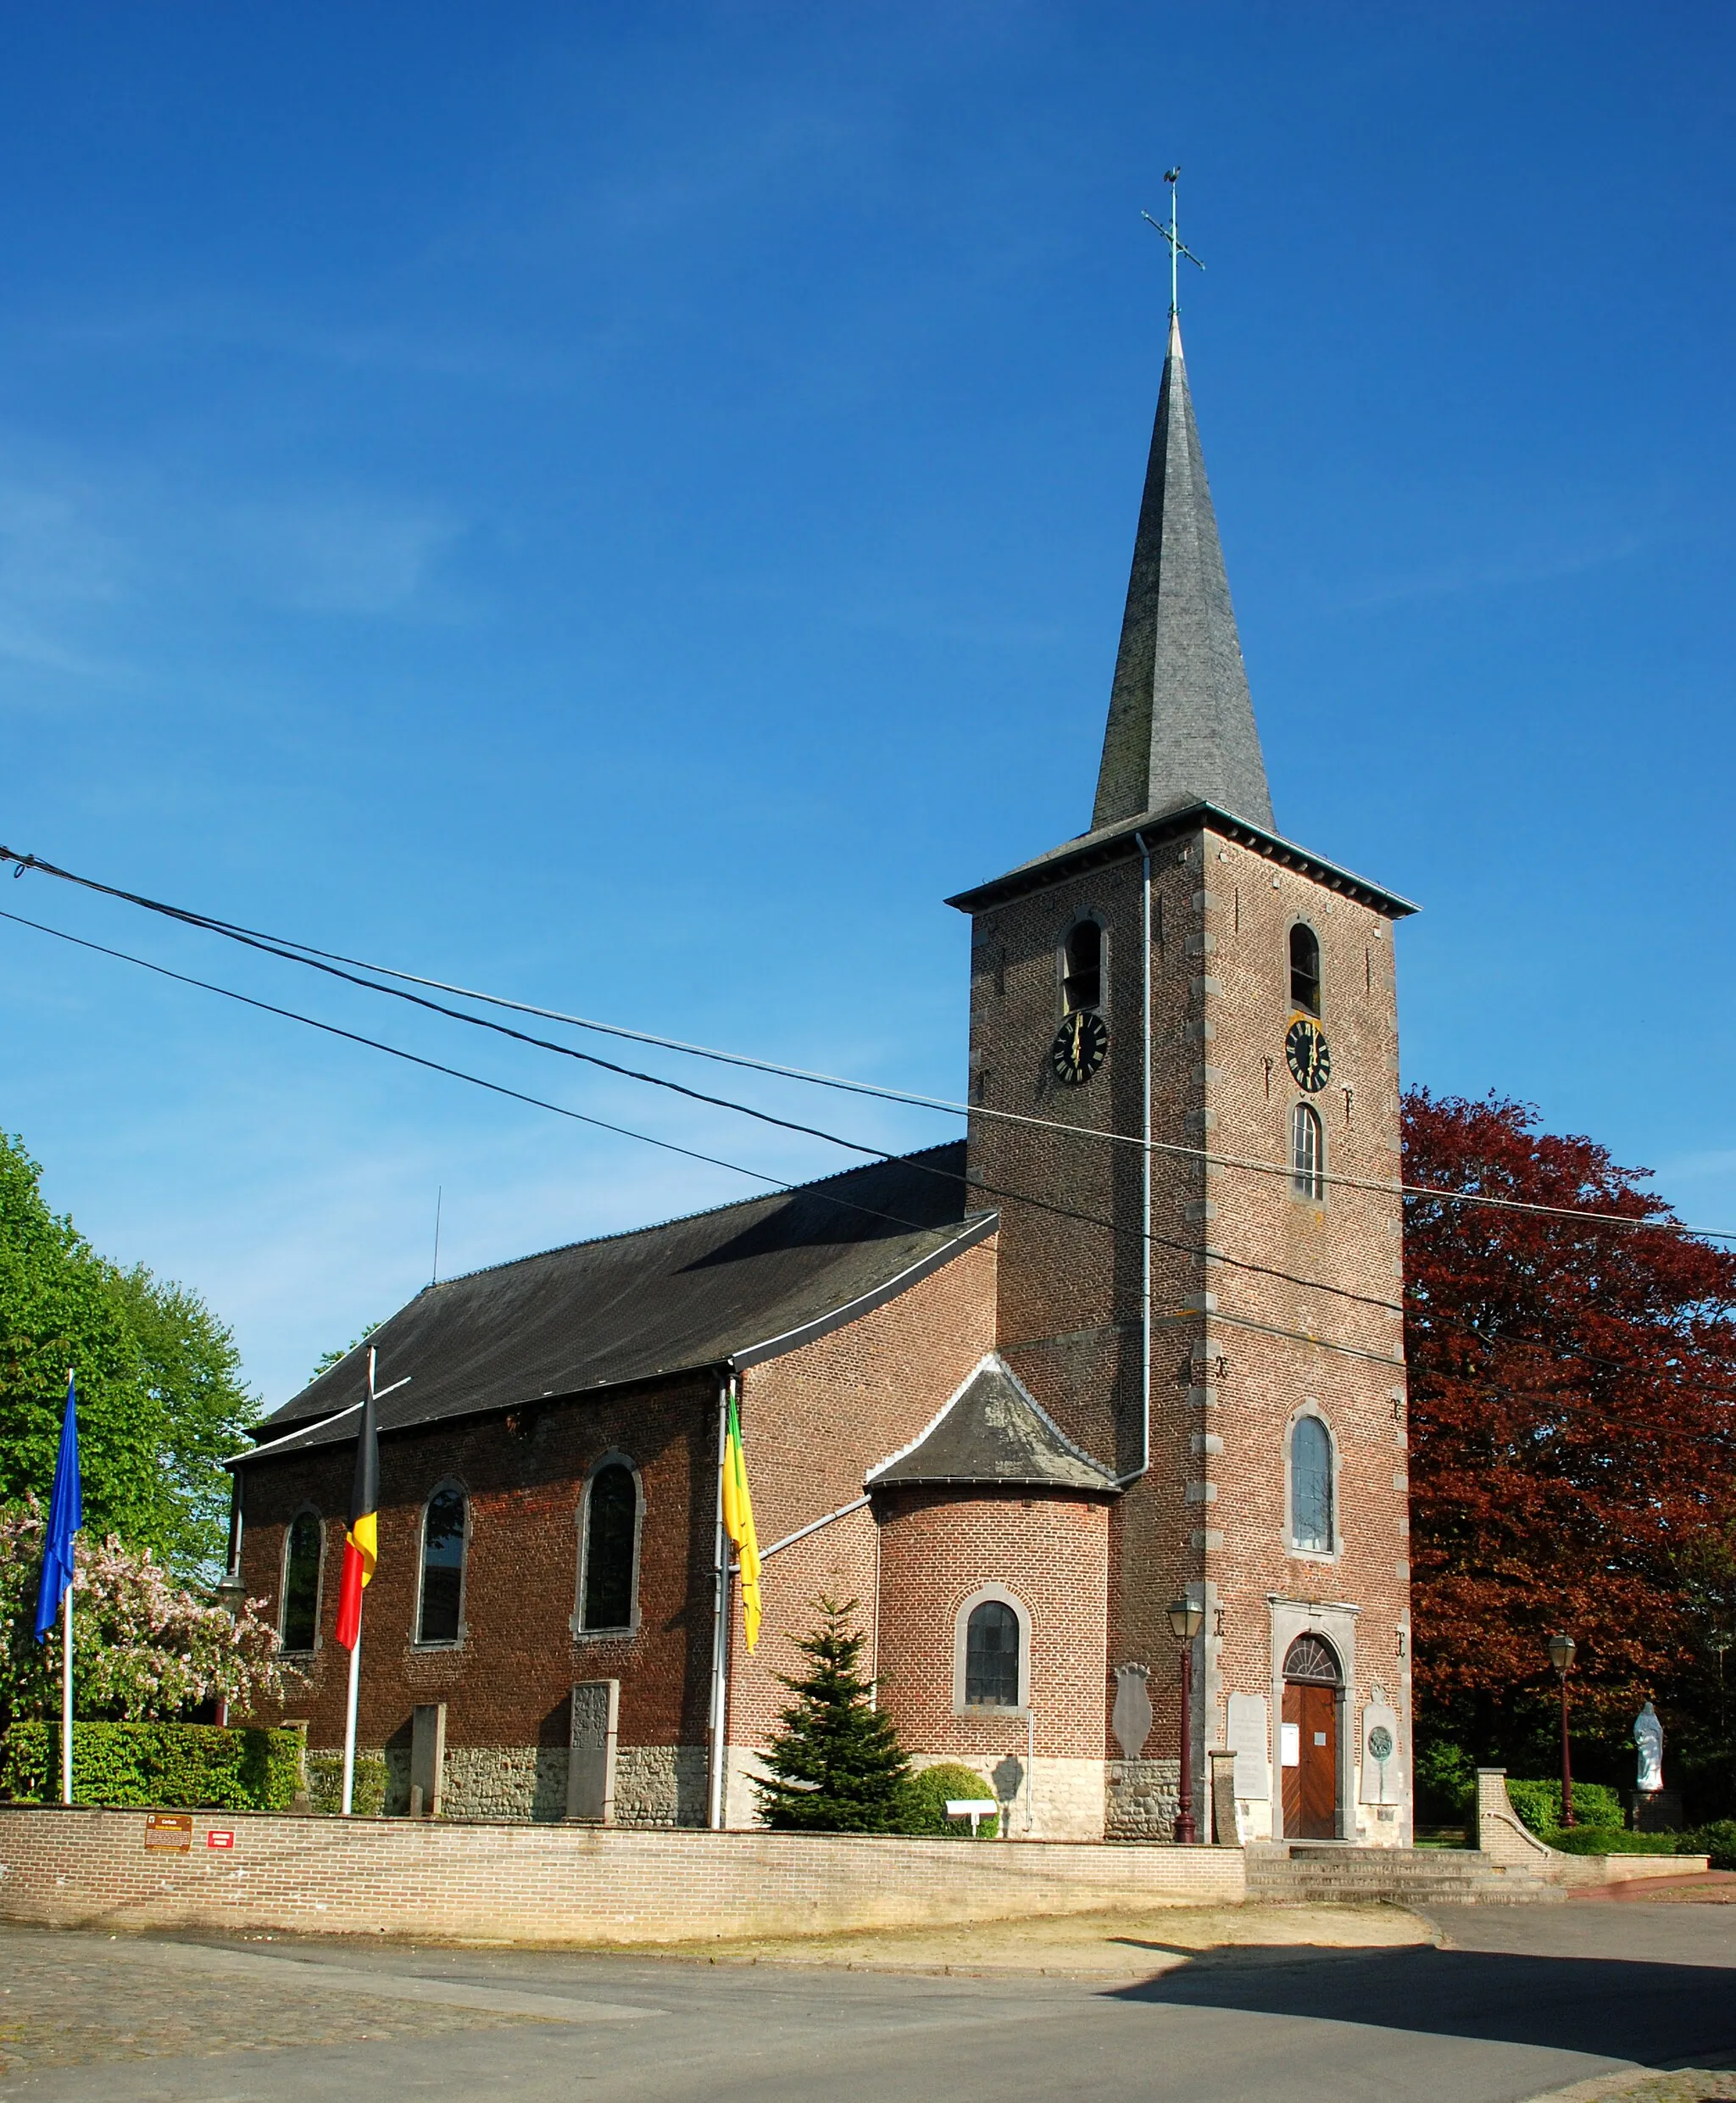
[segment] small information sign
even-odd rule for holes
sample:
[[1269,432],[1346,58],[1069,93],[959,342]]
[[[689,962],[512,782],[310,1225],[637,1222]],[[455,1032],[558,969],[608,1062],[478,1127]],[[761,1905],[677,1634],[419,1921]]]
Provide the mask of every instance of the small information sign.
[[223,1829],[209,1829],[206,1834],[206,1844],[209,1849],[232,1849],[235,1844],[235,1833],[233,1830]]
[[193,1822],[190,1814],[157,1813],[147,1815],[144,1844],[147,1850],[159,1850],[185,1852],[191,1850]]

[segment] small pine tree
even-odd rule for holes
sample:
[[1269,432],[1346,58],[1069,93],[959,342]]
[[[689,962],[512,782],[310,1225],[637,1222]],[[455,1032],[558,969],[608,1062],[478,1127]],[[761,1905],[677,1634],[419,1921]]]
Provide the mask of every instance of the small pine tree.
[[823,1596],[815,1602],[820,1623],[797,1644],[809,1665],[799,1677],[778,1676],[797,1699],[780,1714],[780,1727],[764,1760],[773,1779],[756,1781],[764,1822],[773,1829],[837,1832],[892,1832],[902,1828],[909,1765],[891,1717],[871,1705],[874,1683],[859,1670],[865,1636],[854,1621],[859,1602],[837,1603]]

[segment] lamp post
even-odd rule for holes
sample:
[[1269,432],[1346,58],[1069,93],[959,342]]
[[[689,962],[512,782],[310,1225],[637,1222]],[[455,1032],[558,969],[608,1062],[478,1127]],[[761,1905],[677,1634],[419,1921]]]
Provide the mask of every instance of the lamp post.
[[1181,1716],[1178,1805],[1172,1836],[1176,1844],[1197,1844],[1197,1828],[1193,1810],[1192,1719],[1193,1644],[1204,1624],[1204,1609],[1185,1595],[1172,1600],[1166,1612],[1171,1630],[1181,1646]]
[[1561,1716],[1562,1820],[1563,1828],[1571,1828],[1576,1824],[1572,1807],[1567,1678],[1576,1650],[1574,1639],[1563,1633],[1550,1636],[1547,1647],[1551,1662],[1561,1679]]

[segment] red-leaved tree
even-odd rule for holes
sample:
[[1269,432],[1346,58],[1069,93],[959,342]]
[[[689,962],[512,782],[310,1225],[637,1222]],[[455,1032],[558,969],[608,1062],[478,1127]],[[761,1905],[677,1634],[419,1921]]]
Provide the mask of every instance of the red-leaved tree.
[[1666,1204],[1592,1139],[1543,1133],[1528,1107],[1494,1097],[1474,1102],[1413,1089],[1405,1099],[1405,1182],[1633,1221],[1632,1226],[1416,1196],[1406,1199],[1407,1349],[1410,1368],[1413,1586],[1419,1728],[1481,1757],[1538,1757],[1555,1689],[1544,1644],[1557,1628],[1575,1637],[1575,1710],[1584,1731],[1612,1750],[1642,1700],[1650,1694],[1717,1795],[1718,1677],[1736,1519],[1736,1253],[1681,1231]]

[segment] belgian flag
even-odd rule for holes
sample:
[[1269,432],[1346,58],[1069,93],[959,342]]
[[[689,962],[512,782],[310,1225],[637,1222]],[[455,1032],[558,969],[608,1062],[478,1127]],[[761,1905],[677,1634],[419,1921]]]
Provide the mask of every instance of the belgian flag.
[[369,1351],[368,1389],[359,1430],[340,1582],[336,1634],[337,1644],[353,1652],[359,1639],[364,1590],[372,1578],[377,1559],[378,1455],[373,1351]]

